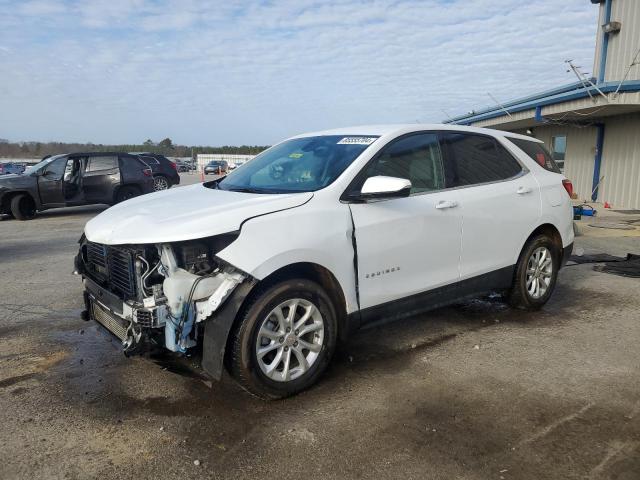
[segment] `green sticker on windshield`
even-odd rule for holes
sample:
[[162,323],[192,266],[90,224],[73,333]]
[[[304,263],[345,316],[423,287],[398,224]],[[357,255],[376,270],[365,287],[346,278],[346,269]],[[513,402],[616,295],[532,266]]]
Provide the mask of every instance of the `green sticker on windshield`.
[[291,158],[293,158],[297,159],[302,157],[304,155],[301,153],[292,153],[288,156]]

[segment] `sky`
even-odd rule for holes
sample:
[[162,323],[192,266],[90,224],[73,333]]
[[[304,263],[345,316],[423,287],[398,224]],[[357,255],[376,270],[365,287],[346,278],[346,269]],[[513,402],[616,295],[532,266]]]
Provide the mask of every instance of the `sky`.
[[171,138],[175,143],[189,145],[271,144],[295,134],[350,125],[436,122],[493,104],[488,92],[501,102],[576,81],[563,61],[571,59],[592,73],[598,8],[587,0],[321,0],[244,1],[138,0],[0,0],[0,137],[16,141],[70,141],[119,144]]

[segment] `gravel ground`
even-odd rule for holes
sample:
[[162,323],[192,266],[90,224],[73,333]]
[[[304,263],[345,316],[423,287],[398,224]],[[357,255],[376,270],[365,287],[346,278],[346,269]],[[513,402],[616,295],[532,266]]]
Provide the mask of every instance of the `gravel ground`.
[[[361,333],[341,351],[317,387],[285,401],[264,403],[240,391],[228,377],[212,384],[184,363],[161,358],[124,358],[117,345],[94,325],[79,320],[82,303],[80,279],[71,275],[72,259],[84,224],[104,207],[85,207],[47,212],[31,222],[0,221],[0,413],[1,424],[0,471],[1,479],[92,478],[256,478],[551,479],[600,479],[637,480],[640,476],[640,281],[592,271],[591,265],[569,266],[561,272],[558,288],[549,304],[539,313],[514,312],[495,299],[469,302]],[[617,254],[640,250],[640,237],[620,231],[607,237],[584,235],[577,238],[577,247]],[[187,184],[199,179],[189,175]]]

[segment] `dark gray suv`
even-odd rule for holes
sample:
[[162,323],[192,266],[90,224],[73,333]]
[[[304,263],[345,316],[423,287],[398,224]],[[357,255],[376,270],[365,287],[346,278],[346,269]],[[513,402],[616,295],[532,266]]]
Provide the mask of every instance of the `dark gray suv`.
[[10,215],[20,220],[27,220],[33,218],[37,212],[53,208],[94,204],[115,204],[136,196],[154,191],[153,171],[137,157],[129,154],[101,152],[67,154],[52,156],[25,170],[23,174],[0,177],[0,214]]

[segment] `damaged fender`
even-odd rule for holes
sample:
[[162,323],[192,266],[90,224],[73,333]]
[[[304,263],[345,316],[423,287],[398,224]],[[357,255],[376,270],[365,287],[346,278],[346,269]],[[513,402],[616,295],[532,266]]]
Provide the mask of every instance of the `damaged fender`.
[[224,360],[228,336],[234,324],[237,315],[245,300],[257,283],[256,279],[250,277],[231,292],[226,301],[216,313],[216,315],[204,324],[204,339],[202,355],[202,368],[213,378],[220,381],[224,367]]

